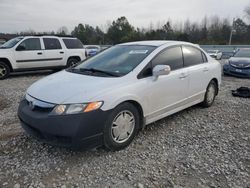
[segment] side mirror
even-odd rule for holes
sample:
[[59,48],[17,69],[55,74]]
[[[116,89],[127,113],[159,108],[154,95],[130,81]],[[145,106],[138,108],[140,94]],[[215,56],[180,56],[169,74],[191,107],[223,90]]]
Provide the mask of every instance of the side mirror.
[[19,45],[16,49],[16,51],[22,51],[26,50],[25,46],[21,45]]
[[153,77],[155,77],[157,79],[159,76],[164,75],[168,75],[170,73],[171,69],[169,65],[156,65],[153,69]]

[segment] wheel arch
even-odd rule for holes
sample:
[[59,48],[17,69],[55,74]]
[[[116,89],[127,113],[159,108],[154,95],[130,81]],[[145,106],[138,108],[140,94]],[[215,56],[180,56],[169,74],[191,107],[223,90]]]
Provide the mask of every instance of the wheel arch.
[[0,58],[0,61],[4,62],[10,69],[10,72],[13,72],[13,68],[9,60],[10,59],[4,58]]
[[210,82],[213,81],[216,83],[216,95],[218,95],[219,89],[219,83],[217,78],[212,78],[214,79],[210,79],[212,80],[208,83],[212,83]]
[[71,59],[77,59],[78,61],[82,61],[81,60],[80,56],[75,55],[73,56],[68,57],[67,62]]
[[124,103],[129,103],[131,104],[138,110],[140,118],[140,130],[144,128],[145,127],[145,123],[144,112],[142,106],[138,101],[134,100],[130,99],[132,100],[128,99],[130,100],[126,100],[122,102],[121,102],[117,105],[116,106],[116,107]]

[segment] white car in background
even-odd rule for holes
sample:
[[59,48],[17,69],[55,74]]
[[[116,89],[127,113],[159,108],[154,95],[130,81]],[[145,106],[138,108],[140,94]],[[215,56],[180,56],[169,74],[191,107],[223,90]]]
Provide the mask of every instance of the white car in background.
[[97,45],[85,45],[86,55],[85,53],[86,57],[88,57],[93,56],[97,54],[101,51],[101,47]]
[[78,148],[79,146],[87,148],[91,148],[105,145],[108,150],[119,150],[124,148],[129,145],[138,133],[144,126],[196,104],[201,103],[204,107],[208,107],[212,105],[216,96],[218,93],[221,81],[221,66],[219,62],[211,58],[200,48],[190,43],[174,41],[141,41],[137,42],[126,43],[114,46],[106,50],[76,66],[46,77],[38,81],[28,88],[26,96],[20,103],[18,113],[22,126],[28,133],[45,142]]
[[75,65],[86,58],[84,48],[82,42],[76,38],[70,37],[44,36],[27,36],[21,37],[14,38],[10,40],[3,44],[0,48],[0,80],[8,77],[11,72],[48,69],[61,69]]
[[223,55],[221,51],[219,50],[207,50],[207,52],[209,55],[217,60],[221,60],[222,59],[222,55]]

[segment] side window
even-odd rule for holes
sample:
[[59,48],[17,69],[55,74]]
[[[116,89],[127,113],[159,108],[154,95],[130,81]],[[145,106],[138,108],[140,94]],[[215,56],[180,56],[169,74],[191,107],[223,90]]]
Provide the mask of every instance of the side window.
[[208,62],[206,55],[202,52],[201,51],[202,54],[203,62]]
[[157,56],[153,59],[152,64],[153,67],[157,65],[169,65],[172,71],[173,70],[179,69],[183,67],[183,58],[182,54],[181,47],[171,47],[173,48],[169,48],[162,52]]
[[28,51],[37,50],[41,50],[41,48],[40,39],[38,38],[31,38],[27,39],[22,42],[19,45],[16,50],[19,51]]
[[63,41],[65,45],[67,48],[68,49],[82,49],[83,47],[83,45],[80,40],[76,39],[63,39]]
[[54,38],[43,38],[45,49],[47,50],[62,49],[61,45],[58,39]]
[[182,47],[184,59],[184,66],[186,67],[200,64],[204,62],[203,60],[202,53],[199,49],[189,46],[184,46]]

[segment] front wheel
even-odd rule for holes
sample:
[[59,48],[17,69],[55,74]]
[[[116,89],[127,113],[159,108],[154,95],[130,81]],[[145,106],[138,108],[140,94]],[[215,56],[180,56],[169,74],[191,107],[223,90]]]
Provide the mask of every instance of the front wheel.
[[123,149],[129,145],[132,141],[138,132],[139,130],[139,126],[140,120],[138,111],[134,105],[130,103],[123,103],[115,108],[109,117],[104,129],[104,144],[107,150],[116,151]]
[[5,64],[7,63],[1,62],[0,63],[0,80],[4,79],[8,77],[10,73],[10,69],[8,65]]
[[202,106],[207,107],[213,106],[212,105],[215,99],[217,92],[217,83],[216,85],[215,81],[212,80],[209,84],[206,91],[205,95],[204,100],[202,103]]

